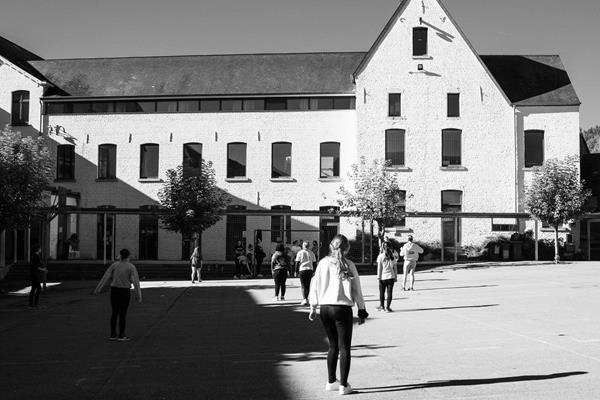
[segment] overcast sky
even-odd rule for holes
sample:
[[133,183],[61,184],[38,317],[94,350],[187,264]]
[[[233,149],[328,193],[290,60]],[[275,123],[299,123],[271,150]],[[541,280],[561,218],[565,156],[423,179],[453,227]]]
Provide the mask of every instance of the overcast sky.
[[[117,56],[325,51],[367,51],[401,0],[5,0],[0,8],[0,34],[44,58],[112,57]],[[561,56],[582,103],[580,125],[584,128],[600,124],[600,79],[597,72],[600,65],[600,0],[442,0],[479,54],[557,54]]]

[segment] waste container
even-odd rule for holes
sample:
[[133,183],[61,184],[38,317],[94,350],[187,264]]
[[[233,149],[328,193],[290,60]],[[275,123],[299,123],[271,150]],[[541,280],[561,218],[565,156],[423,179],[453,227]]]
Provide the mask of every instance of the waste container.
[[523,259],[523,242],[521,241],[511,241],[512,256],[512,260],[517,261],[519,261]]
[[501,257],[503,261],[510,260],[510,247],[511,249],[510,243],[502,243],[501,246]]

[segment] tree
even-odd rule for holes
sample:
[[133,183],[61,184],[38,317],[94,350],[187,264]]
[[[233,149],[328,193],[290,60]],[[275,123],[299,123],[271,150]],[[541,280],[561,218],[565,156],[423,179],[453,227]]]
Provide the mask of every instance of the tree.
[[196,173],[191,176],[184,174],[183,165],[167,171],[167,179],[163,187],[158,194],[161,204],[169,213],[161,216],[162,223],[166,229],[185,234],[192,233],[196,234],[196,245],[202,232],[215,224],[222,218],[220,212],[230,201],[229,195],[217,186],[212,162],[207,162],[203,160],[201,168],[195,169]]
[[50,153],[43,143],[42,139],[23,136],[19,131],[14,131],[7,125],[0,133],[0,232],[6,229],[13,229],[28,226],[31,217],[42,202],[43,192],[50,183],[52,175],[52,161]]
[[352,169],[349,177],[353,184],[351,190],[341,186],[337,193],[343,198],[338,200],[341,211],[350,216],[359,217],[370,222],[372,227],[375,222],[380,246],[385,233],[385,228],[396,225],[406,215],[405,210],[401,205],[405,203],[406,193],[399,188],[394,175],[388,169],[391,163],[380,158],[368,163],[365,158],[361,156],[360,163],[352,165]]
[[600,126],[591,127],[586,130],[580,129],[580,133],[583,137],[586,142],[589,149],[591,153],[600,153]]
[[591,194],[590,189],[584,189],[584,182],[579,180],[579,171],[578,167],[579,157],[575,156],[570,156],[563,159],[549,159],[540,167],[536,168],[532,182],[526,191],[525,206],[533,216],[553,227],[555,234],[555,264],[560,262],[558,243],[558,231],[559,227],[574,220],[586,211],[586,203]]

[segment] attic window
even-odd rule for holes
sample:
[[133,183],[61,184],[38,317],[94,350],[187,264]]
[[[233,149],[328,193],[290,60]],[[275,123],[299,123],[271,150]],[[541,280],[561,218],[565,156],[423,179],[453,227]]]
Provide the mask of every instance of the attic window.
[[413,56],[426,56],[428,51],[427,40],[427,33],[428,29],[423,27],[414,27],[413,30]]

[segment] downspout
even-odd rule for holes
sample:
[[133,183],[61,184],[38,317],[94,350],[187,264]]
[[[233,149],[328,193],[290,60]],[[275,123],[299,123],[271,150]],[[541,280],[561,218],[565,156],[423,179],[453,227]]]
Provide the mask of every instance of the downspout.
[[518,148],[519,150],[518,131],[518,124],[517,107],[513,104],[512,106],[513,110],[514,122],[514,146],[515,158],[514,162],[515,186],[515,205],[514,212],[519,213],[519,153]]

